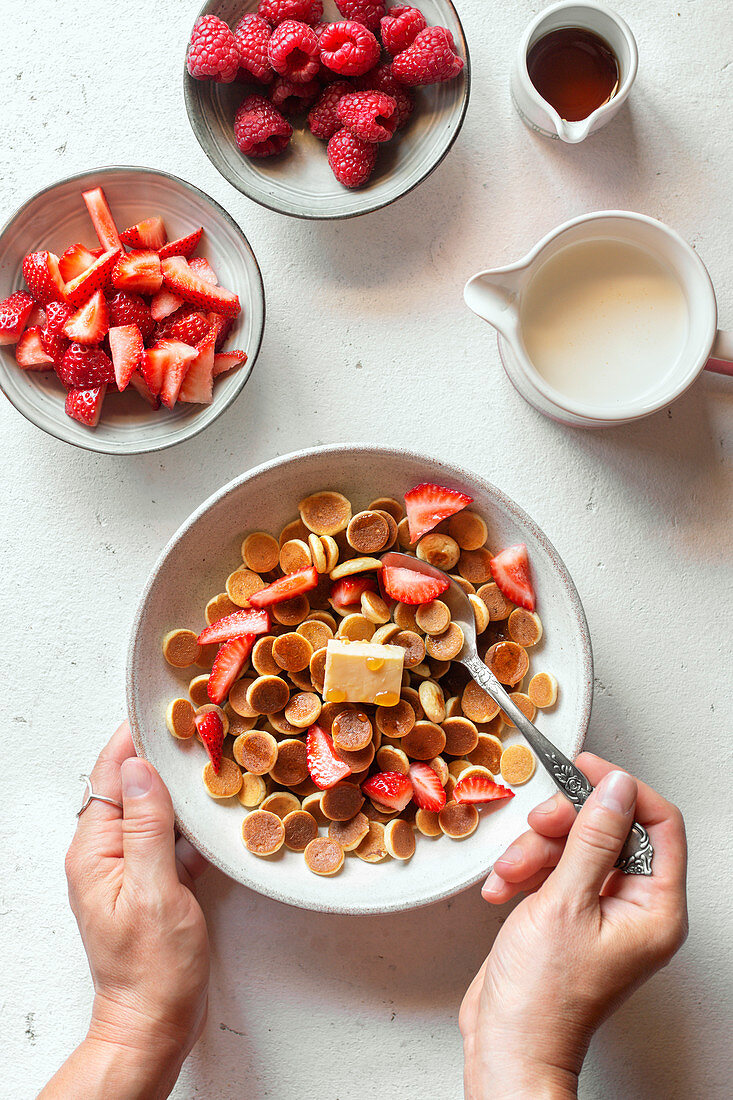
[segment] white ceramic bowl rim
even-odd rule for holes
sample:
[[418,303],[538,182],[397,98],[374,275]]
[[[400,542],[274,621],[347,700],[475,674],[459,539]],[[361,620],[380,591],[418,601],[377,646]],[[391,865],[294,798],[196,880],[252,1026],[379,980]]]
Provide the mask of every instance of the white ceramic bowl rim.
[[[258,260],[244,232],[235,220],[216,200],[192,183],[162,169],[133,165],[107,165],[74,173],[53,182],[40,189],[27,199],[5,223],[0,230],[0,238],[22,217],[29,206],[57,187],[92,176],[99,177],[121,171],[152,175],[167,178],[196,194],[214,209],[232,228],[240,238],[253,263],[257,276],[262,305],[262,323],[252,352],[241,372],[241,384],[220,403],[211,419],[187,430],[185,441],[193,438],[212,424],[237,398],[250,377],[259,353],[264,333],[266,317],[266,301],[263,280]],[[88,444],[67,438],[51,425],[42,424],[30,409],[22,408],[4,388],[0,374],[0,389],[17,411],[38,428],[60,441],[83,450],[123,457],[129,455],[144,453],[155,453],[176,445],[184,440],[172,440],[155,443],[148,447],[124,451],[108,448],[91,436]]]
[[[126,687],[128,711],[134,745],[139,755],[145,756],[143,740],[139,732],[140,724],[137,713],[134,685],[134,653],[148,598],[166,558],[209,509],[247,482],[255,479],[263,473],[296,460],[305,461],[314,456],[326,453],[375,454],[398,461],[405,459],[424,461],[424,456],[414,451],[364,444],[334,444],[291,452],[256,466],[230,481],[204,501],[184,522],[165,546],[154,565],[135,612],[127,655]],[[495,496],[503,507],[536,538],[546,553],[564,589],[570,611],[577,622],[582,650],[584,694],[575,741],[567,750],[567,755],[574,760],[582,746],[590,719],[593,693],[593,657],[587,620],[577,589],[564,563],[555,548],[533,519],[508,496],[482,477],[452,463],[431,459],[432,465],[445,465],[446,473],[453,480],[478,483],[486,491]],[[417,906],[398,901],[370,906],[366,914],[393,912],[434,903],[451,896],[473,885],[486,875],[485,867],[467,876],[457,884],[444,888],[439,884],[427,891]],[[181,833],[224,873],[230,874],[214,851],[209,850],[181,821],[176,820]],[[243,874],[236,880],[285,904],[297,904],[290,895],[272,888],[263,890],[261,885]],[[324,912],[346,912],[350,915],[363,915],[357,910],[341,910],[324,896],[323,903],[310,903],[301,907]]]

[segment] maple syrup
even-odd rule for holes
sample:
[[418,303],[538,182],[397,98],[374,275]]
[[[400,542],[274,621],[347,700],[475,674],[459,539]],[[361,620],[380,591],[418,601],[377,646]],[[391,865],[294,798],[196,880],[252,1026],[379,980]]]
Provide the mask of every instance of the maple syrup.
[[583,121],[594,111],[609,101],[618,90],[620,78],[617,58],[607,42],[592,31],[578,27],[568,27],[551,31],[540,38],[530,49],[527,55],[527,70],[532,83],[539,93],[558,113],[566,121]]

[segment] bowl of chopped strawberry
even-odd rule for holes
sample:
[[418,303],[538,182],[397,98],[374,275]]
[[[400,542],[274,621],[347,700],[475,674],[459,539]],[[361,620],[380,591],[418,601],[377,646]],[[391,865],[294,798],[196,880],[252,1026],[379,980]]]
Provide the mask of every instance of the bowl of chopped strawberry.
[[260,204],[290,216],[319,219],[348,218],[384,207],[419,185],[444,159],[459,133],[467,109],[470,87],[470,60],[461,22],[451,0],[421,0],[415,5],[391,5],[382,0],[209,0],[194,23],[186,53],[184,92],[189,121],[206,155],[229,182]]
[[43,430],[64,441],[101,453],[130,454],[159,450],[191,437],[212,423],[241,392],[256,360],[265,323],[264,291],[257,261],[241,229],[215,201],[192,185],[167,173],[133,167],[108,167],[71,177],[39,192],[14,215],[0,235],[0,387],[16,409]]

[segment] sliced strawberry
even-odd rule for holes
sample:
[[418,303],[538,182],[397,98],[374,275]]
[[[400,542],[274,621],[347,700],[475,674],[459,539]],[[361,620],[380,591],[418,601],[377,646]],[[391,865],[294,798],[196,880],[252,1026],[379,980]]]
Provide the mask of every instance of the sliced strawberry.
[[121,241],[112,215],[102,188],[97,188],[81,193],[88,210],[101,246],[107,250],[121,248]]
[[[47,310],[34,302],[33,308],[26,322],[26,328],[35,327],[39,327],[43,328],[47,322]],[[49,305],[59,305],[62,303],[49,303]]]
[[154,353],[163,354],[166,359],[160,393],[161,401],[167,408],[172,409],[176,403],[183,381],[190,366],[198,355],[197,349],[178,341],[171,340],[162,342],[153,348],[149,349],[146,354]]
[[79,343],[92,345],[100,343],[109,330],[109,317],[107,303],[102,291],[98,290],[81,309],[74,314],[66,322],[63,330],[66,337]]
[[511,798],[515,797],[514,792],[504,786],[497,784],[487,776],[477,774],[458,781],[454,787],[453,796],[454,800],[459,803],[480,803]]
[[536,599],[531,580],[528,552],[525,544],[518,544],[503,550],[490,561],[490,569],[495,582],[504,596],[512,602],[531,611],[535,609]]
[[407,604],[422,604],[427,603],[436,598],[448,588],[450,583],[447,577],[443,578],[431,576],[409,568],[400,566],[384,566],[380,577],[385,591],[391,598]]
[[413,799],[419,808],[437,813],[446,805],[446,793],[435,770],[426,763],[415,763],[410,766],[409,774],[413,789]]
[[162,218],[156,216],[144,220],[123,231],[120,235],[121,242],[128,247],[135,249],[152,249],[156,251],[165,245],[167,238],[165,227]]
[[422,483],[404,495],[411,543],[415,543],[440,522],[460,511],[472,502],[472,498],[461,492],[429,483]]
[[216,348],[218,352],[221,349],[228,336],[233,323],[233,318],[224,317],[212,311],[208,315],[209,323],[215,328],[216,334]]
[[372,576],[351,576],[334,582],[331,589],[329,599],[335,607],[343,609],[360,603],[361,595],[367,591],[377,591],[377,586],[375,580]]
[[328,733],[315,723],[309,728],[306,741],[307,751],[307,766],[311,778],[318,788],[322,790],[330,789],[338,783],[352,774],[350,767],[336,755],[332,740]]
[[118,260],[112,273],[112,283],[118,289],[130,292],[154,295],[161,289],[163,279],[160,260],[157,253],[152,250],[143,250],[121,255]]
[[95,427],[100,419],[101,411],[107,385],[105,384],[92,388],[71,390],[66,394],[65,410],[68,415],[86,426]]
[[41,339],[41,328],[35,327],[27,329],[21,335],[17,343],[15,354],[17,363],[22,369],[32,371],[42,371],[53,369],[54,359],[44,350]]
[[64,282],[69,282],[84,272],[94,263],[95,255],[79,242],[67,248],[59,260],[59,271]]
[[214,661],[207,684],[207,690],[208,696],[212,703],[219,705],[225,700],[233,683],[237,680],[246,664],[256,638],[255,634],[248,634],[232,639],[221,646]]
[[117,387],[121,391],[125,390],[130,381],[133,374],[137,369],[145,350],[142,334],[136,325],[128,325],[109,328],[109,343]]
[[211,285],[218,285],[218,278],[209,263],[205,257],[195,257],[189,260],[189,266]]
[[179,256],[187,258],[191,257],[199,243],[203,232],[203,227],[200,227],[182,238],[164,244],[158,251],[161,260],[168,257]]
[[51,335],[64,336],[64,328],[67,321],[74,315],[75,311],[73,307],[65,303],[53,301],[48,303],[45,310],[46,321],[44,326]]
[[194,720],[198,734],[209,755],[214,771],[218,774],[222,762],[224,738],[224,727],[220,717],[215,711],[208,711],[203,714],[194,716]]
[[[207,336],[211,328],[206,315],[198,311],[188,310],[173,320],[170,329],[170,337],[188,344],[194,347]],[[212,343],[212,354],[215,344],[215,339]]]
[[119,250],[110,249],[97,258],[89,268],[66,284],[65,291],[67,301],[76,307],[80,307],[99,289],[103,289],[107,286],[111,279],[113,269],[120,254]]
[[215,643],[222,643],[236,637],[240,637],[245,634],[252,634],[256,635],[268,632],[270,620],[268,612],[261,610],[242,609],[223,618],[203,630],[197,639],[200,645]]
[[402,773],[394,772],[382,772],[372,776],[363,783],[361,787],[363,793],[381,805],[399,812],[405,808],[413,796],[413,788],[410,778]]
[[0,345],[7,345],[17,343],[33,311],[35,303],[31,296],[22,291],[18,291],[0,302]]
[[151,304],[151,314],[156,322],[160,322],[180,308],[183,304],[183,299],[164,286],[152,299]]
[[65,285],[59,270],[59,261],[56,255],[47,251],[39,251],[28,255],[24,258],[22,267],[23,275],[32,297],[39,305],[44,306],[50,301],[64,301],[66,296],[65,291]]
[[190,362],[182,383],[178,397],[181,402],[210,404],[213,397],[213,374],[215,339],[213,331],[207,331],[207,335],[196,346],[196,358]]
[[238,296],[221,287],[211,285],[199,274],[191,269],[186,259],[176,255],[162,260],[162,267],[164,284],[180,297],[198,307],[215,312],[224,317],[233,317],[239,314],[241,308]]
[[69,340],[63,333],[59,335],[52,332],[47,324],[45,327],[41,328],[40,335],[41,344],[45,353],[52,358],[55,368],[60,364],[70,344]]
[[160,398],[152,392],[138,368],[131,376],[129,380],[129,385],[140,394],[141,397],[154,409],[160,408]]
[[263,589],[252,594],[249,599],[251,607],[262,608],[288,600],[305,593],[317,587],[318,583],[318,573],[315,567],[311,567],[283,576]]
[[219,353],[214,356],[213,375],[214,378],[221,374],[243,365],[247,362],[247,354],[242,351],[236,350],[226,353]]
[[114,369],[111,361],[101,348],[72,343],[65,352],[60,363],[55,365],[58,376],[67,389],[73,390],[94,388],[114,381]]

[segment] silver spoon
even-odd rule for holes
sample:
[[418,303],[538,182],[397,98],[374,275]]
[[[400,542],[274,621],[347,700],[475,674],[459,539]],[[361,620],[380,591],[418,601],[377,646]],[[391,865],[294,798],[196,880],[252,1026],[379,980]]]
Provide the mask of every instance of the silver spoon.
[[[478,656],[474,614],[466,594],[461,587],[444,572],[413,556],[396,552],[389,552],[381,556],[382,565],[403,567],[449,581],[449,588],[438,597],[449,607],[452,619],[463,630],[464,644],[456,659],[464,665],[472,677],[513,721],[557,786],[578,812],[593,789],[587,777],[550,742],[520,710],[489,668]],[[651,875],[653,848],[647,830],[635,821],[615,866],[627,874]]]

